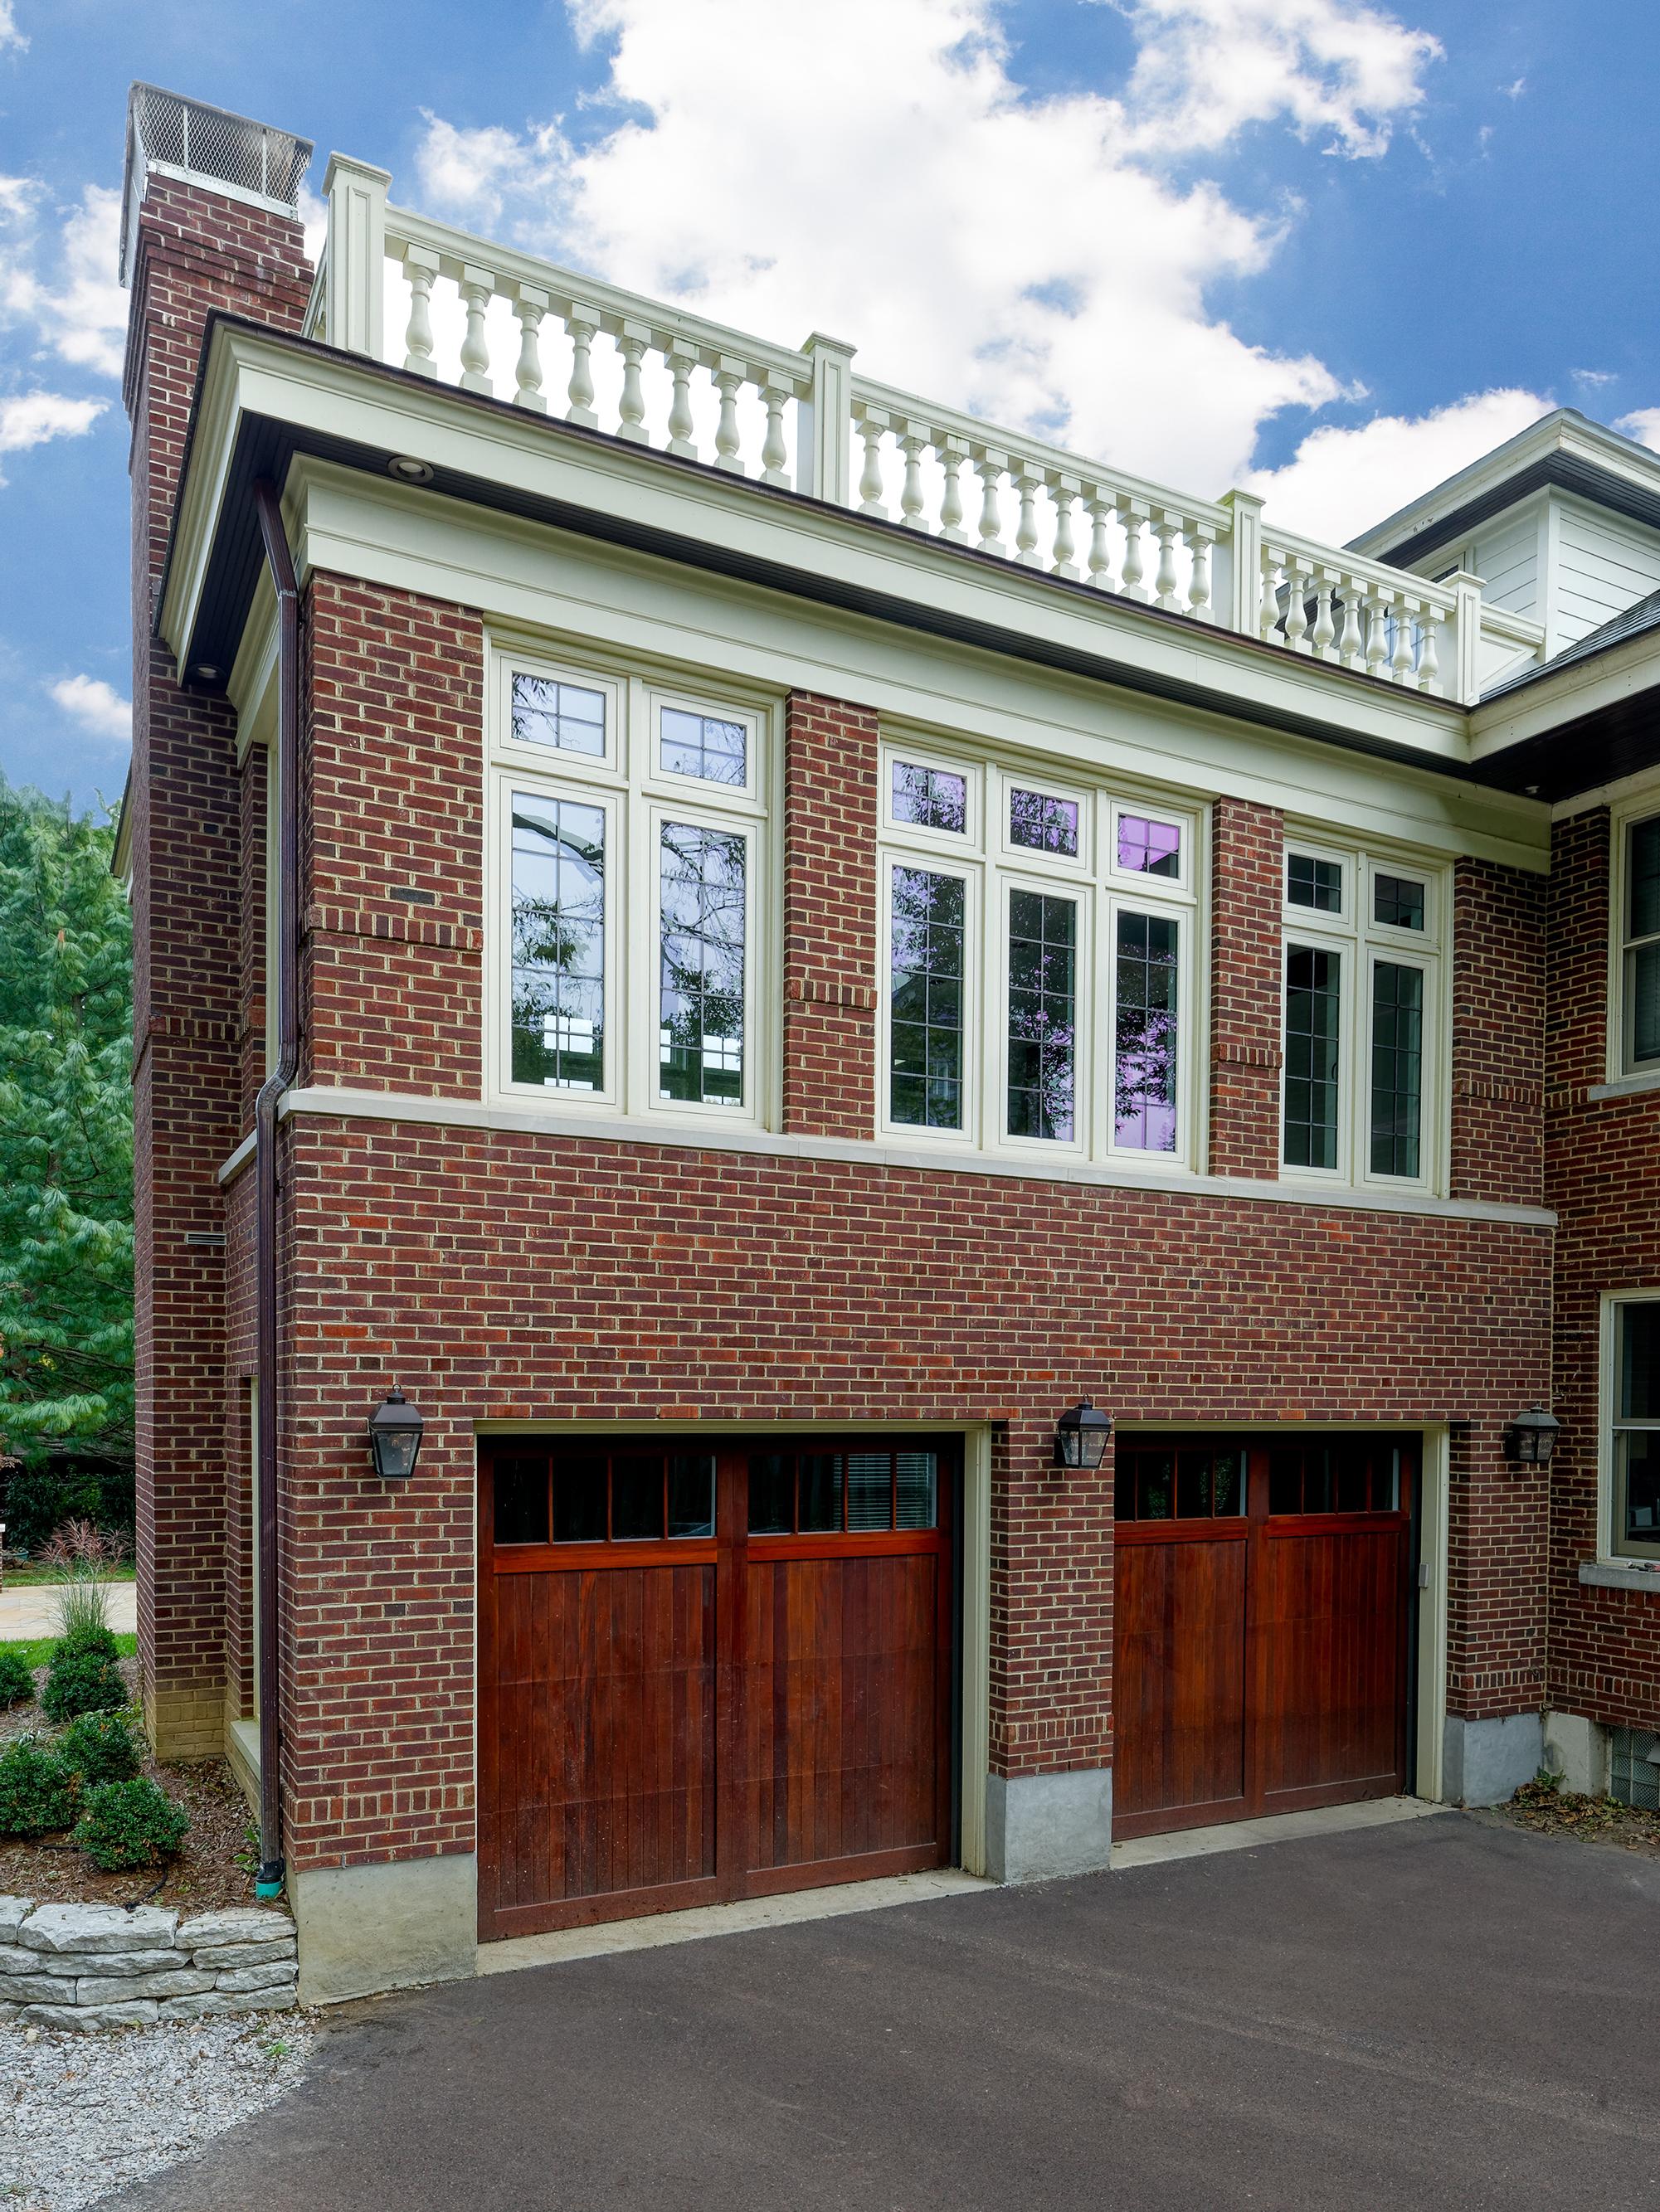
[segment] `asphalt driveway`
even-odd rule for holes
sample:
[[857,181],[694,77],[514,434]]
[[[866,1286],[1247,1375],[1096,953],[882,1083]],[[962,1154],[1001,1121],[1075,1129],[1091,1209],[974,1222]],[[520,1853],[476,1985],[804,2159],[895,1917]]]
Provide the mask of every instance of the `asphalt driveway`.
[[1014,1892],[975,1895],[491,1978],[381,2002],[339,2017],[305,2087],[187,2165],[102,2201],[101,2212],[453,2212],[602,2211],[699,2212],[963,2212],[963,2208],[1140,2212],[1594,2204],[1602,2212],[1660,2208],[1660,1862],[1452,1815]]

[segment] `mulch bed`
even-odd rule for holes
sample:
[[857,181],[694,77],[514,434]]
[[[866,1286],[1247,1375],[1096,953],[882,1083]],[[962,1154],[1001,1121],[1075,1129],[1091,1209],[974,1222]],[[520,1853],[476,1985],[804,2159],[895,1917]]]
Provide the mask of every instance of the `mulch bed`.
[[1606,1796],[1594,1796],[1569,1792],[1537,1781],[1520,1787],[1510,1802],[1493,1809],[1497,1816],[1537,1832],[1564,1835],[1651,1856],[1660,1856],[1660,1813],[1636,1808]]
[[[246,1845],[249,1805],[223,1759],[161,1765],[146,1754],[141,1771],[185,1808],[192,1825],[179,1852],[168,1868],[115,1874],[101,1872],[63,1838],[33,1840],[0,1838],[0,1894],[24,1895],[38,1900],[129,1905],[145,1902],[191,1913],[254,1904],[252,1856]],[[38,1705],[21,1705],[0,1713],[0,1745],[18,1735],[52,1733]],[[137,1698],[137,1662],[121,1662],[124,1678]],[[46,1682],[46,1668],[36,1670],[37,1697]]]

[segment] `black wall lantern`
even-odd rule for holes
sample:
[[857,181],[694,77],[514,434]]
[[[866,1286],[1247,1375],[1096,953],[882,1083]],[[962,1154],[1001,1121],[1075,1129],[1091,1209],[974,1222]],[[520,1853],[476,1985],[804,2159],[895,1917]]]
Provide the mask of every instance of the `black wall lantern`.
[[1517,1415],[1505,1427],[1504,1434],[1505,1455],[1511,1465],[1546,1465],[1551,1460],[1560,1424],[1552,1413],[1536,1406]]
[[1097,1410],[1086,1397],[1061,1415],[1057,1423],[1055,1439],[1055,1465],[1061,1468],[1095,1469],[1101,1466],[1113,1427],[1111,1417]]
[[368,1434],[375,1473],[385,1480],[405,1480],[414,1472],[423,1431],[423,1419],[417,1409],[407,1403],[401,1392],[395,1388],[369,1418]]

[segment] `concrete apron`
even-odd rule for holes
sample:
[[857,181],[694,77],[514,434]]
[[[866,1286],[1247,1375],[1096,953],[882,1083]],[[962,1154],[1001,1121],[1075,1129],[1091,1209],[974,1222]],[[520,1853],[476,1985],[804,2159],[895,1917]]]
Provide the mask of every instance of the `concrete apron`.
[[[0,1642],[29,1641],[56,1637],[59,1632],[55,1586],[32,1585],[0,1590]],[[107,1622],[114,1634],[137,1632],[137,1583],[124,1581],[106,1586]]]

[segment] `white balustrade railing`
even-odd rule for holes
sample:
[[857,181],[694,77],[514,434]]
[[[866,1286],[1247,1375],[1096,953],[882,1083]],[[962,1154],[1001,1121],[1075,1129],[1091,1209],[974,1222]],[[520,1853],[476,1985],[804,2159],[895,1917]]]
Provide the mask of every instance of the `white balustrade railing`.
[[1214,502],[1185,497],[1060,447],[853,374],[851,346],[816,334],[800,349],[784,348],[386,204],[386,173],[335,155],[325,182],[330,217],[305,331],[326,342],[538,413],[818,498],[1104,594],[1235,631],[1293,653],[1426,694],[1473,702],[1499,665],[1511,673],[1541,649],[1537,628],[1482,606],[1479,580],[1460,574],[1438,583],[1269,528],[1256,496],[1237,490]]

